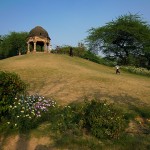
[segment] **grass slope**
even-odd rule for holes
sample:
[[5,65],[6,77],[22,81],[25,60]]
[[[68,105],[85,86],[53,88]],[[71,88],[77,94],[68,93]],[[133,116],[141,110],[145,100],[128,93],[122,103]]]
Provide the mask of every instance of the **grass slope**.
[[4,70],[18,73],[21,77],[25,81],[30,84],[30,89],[29,89],[31,93],[38,93],[47,96],[53,97],[60,102],[64,104],[71,102],[75,100],[81,100],[85,97],[97,97],[102,99],[111,100],[125,104],[130,104],[135,103],[139,105],[144,104],[150,104],[150,78],[131,74],[123,72],[119,75],[115,75],[115,68],[108,67],[101,65],[76,57],[70,57],[66,55],[49,54],[39,53],[31,54],[13,57],[4,60],[0,60],[0,70]]

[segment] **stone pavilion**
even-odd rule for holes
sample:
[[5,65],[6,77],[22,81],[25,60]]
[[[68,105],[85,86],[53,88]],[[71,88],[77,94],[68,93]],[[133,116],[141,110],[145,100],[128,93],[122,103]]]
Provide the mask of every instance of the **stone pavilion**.
[[38,46],[38,50],[39,52],[39,47],[41,52],[44,51],[46,53],[49,51],[50,41],[51,40],[49,36],[47,31],[40,26],[36,26],[36,27],[32,29],[29,33],[29,35],[27,39],[27,44],[28,46],[27,53],[33,52],[35,53],[37,52],[37,48]]

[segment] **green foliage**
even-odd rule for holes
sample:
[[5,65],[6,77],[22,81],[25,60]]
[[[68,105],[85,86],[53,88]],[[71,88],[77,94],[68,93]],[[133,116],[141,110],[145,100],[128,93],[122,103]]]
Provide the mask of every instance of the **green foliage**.
[[101,64],[108,66],[114,66],[115,62],[111,60],[110,60],[107,58],[102,58],[99,56],[95,54],[90,51],[85,51],[85,53],[81,56],[80,57],[91,61],[96,63]]
[[[60,47],[56,47],[56,49],[51,51],[53,53],[61,54],[65,54],[69,55],[70,47],[71,46],[64,46]],[[86,48],[84,47],[72,47],[73,49],[73,55],[76,56],[80,57],[84,55],[86,51]]]
[[108,138],[119,138],[119,137],[124,130],[126,126],[126,122],[122,112],[111,104],[107,104],[106,102],[99,102],[95,100],[93,100],[93,101],[80,104],[75,104],[66,106],[63,108],[58,108],[59,110],[56,116],[53,116],[55,119],[52,124],[52,128],[60,132],[60,133],[68,131],[73,133],[76,134],[82,133],[83,128],[86,128],[87,131],[92,133],[95,137],[103,139]]
[[125,121],[123,113],[118,109],[113,106],[115,105],[109,104],[105,103],[107,102],[102,102],[94,100],[92,100],[87,106],[85,111],[86,127],[88,127],[92,134],[98,138],[119,138],[120,134],[124,131],[125,127]]
[[27,49],[26,42],[26,41],[28,34],[27,32],[11,32],[10,34],[2,36],[2,42],[0,44],[0,57],[1,55],[0,59],[3,59],[8,57],[15,56],[19,54],[20,51],[21,54],[25,54]]
[[150,76],[150,70],[148,70],[145,68],[140,68],[142,67],[138,68],[134,66],[122,66],[121,68],[124,70],[129,72],[132,73],[141,75]]
[[83,110],[83,106],[76,103],[77,104],[71,104],[64,107],[58,106],[59,107],[55,107],[55,114],[54,111],[52,115],[53,117],[51,121],[52,125],[53,132],[54,131],[56,131],[61,133],[70,132],[77,135],[82,134],[81,130],[83,126],[83,115],[84,111]]
[[17,98],[16,97],[13,104],[9,106],[11,114],[11,118],[10,122],[8,122],[9,125],[13,127],[18,129],[20,133],[21,132],[26,132],[33,128],[34,128],[39,124],[42,119],[41,119],[46,112],[47,114],[48,109],[52,108],[50,107],[55,107],[55,101],[48,99],[44,98],[46,97],[40,96],[36,94],[37,95],[26,96],[22,95]]
[[100,63],[100,57],[97,56],[93,53],[89,51],[86,51],[81,57],[88,60],[98,63]]
[[[87,101],[76,103],[72,103],[66,106],[60,106],[56,104],[56,102],[51,99],[46,99],[45,97],[37,95],[29,96],[21,96],[14,99],[14,104],[10,105],[11,115],[11,119],[8,121],[3,118],[3,124],[0,124],[0,132],[8,130],[9,133],[11,128],[12,131],[18,131],[22,133],[26,133],[32,129],[37,127],[45,122],[47,126],[44,129],[42,126],[42,132],[51,133],[54,140],[54,146],[58,148],[62,148],[79,149],[79,148],[86,149],[110,149],[110,148],[114,149],[118,148],[125,149],[133,149],[144,148],[148,147],[149,136],[131,136],[124,132],[125,128],[128,123],[129,119],[134,119],[136,115],[140,115],[146,118],[149,118],[149,108],[132,108],[131,112],[127,110],[127,114],[124,114],[120,109],[116,108],[114,104],[109,104],[104,101],[93,100],[91,101],[85,100]],[[136,112],[137,114],[132,116],[133,112]],[[53,130],[54,134],[51,132]],[[140,146],[137,144],[140,143]]]
[[8,117],[9,115],[9,105],[12,105],[14,101],[14,98],[19,94],[24,93],[26,92],[27,84],[23,81],[20,79],[19,75],[18,75],[14,73],[0,71],[0,114],[1,118],[0,119],[2,119],[2,117]]
[[[97,50],[101,50],[107,57],[113,57],[122,64],[126,65],[131,64],[136,64],[139,66],[148,67],[150,63],[149,54],[150,56],[150,43],[149,45],[150,37],[150,27],[146,22],[142,21],[141,17],[139,15],[135,15],[129,14],[130,15],[119,16],[114,22],[114,20],[108,23],[104,26],[96,28],[93,28],[89,30],[89,36],[87,37],[87,41],[89,45],[89,48],[93,51]],[[138,60],[143,60],[141,61]]]

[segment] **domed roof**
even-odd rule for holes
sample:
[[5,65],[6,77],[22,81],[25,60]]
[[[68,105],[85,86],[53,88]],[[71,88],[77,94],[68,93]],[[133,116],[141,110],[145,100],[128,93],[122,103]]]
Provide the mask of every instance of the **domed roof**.
[[29,37],[40,36],[47,38],[49,38],[50,40],[50,38],[47,31],[43,28],[40,26],[36,26],[36,27],[32,29],[29,33]]

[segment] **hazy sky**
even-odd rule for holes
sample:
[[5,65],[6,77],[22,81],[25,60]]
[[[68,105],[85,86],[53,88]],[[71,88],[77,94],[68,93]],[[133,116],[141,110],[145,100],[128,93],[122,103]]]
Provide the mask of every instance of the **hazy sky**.
[[77,46],[78,42],[84,42],[84,40],[88,34],[87,32],[90,28],[94,27],[94,28],[105,25],[108,22],[115,19],[117,17],[129,13],[129,12],[134,14],[137,13],[142,16],[143,20],[147,21],[150,25],[150,0],[0,0],[0,35],[9,34],[9,32],[14,31],[18,32],[25,31],[29,32],[33,28],[36,26],[41,26],[48,31],[49,35],[51,38],[51,44],[54,49],[57,45],[59,46],[68,45]]

